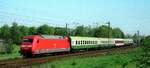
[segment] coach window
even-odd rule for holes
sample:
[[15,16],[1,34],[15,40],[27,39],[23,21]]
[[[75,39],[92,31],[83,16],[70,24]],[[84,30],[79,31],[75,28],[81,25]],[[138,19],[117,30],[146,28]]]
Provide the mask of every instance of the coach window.
[[82,44],[84,44],[84,40],[83,39]]
[[77,44],[78,44],[77,40],[76,43]]
[[83,39],[82,44],[84,44],[84,40]]
[[82,44],[84,44],[84,40],[83,39]]
[[90,41],[90,44],[92,44],[92,41]]
[[79,41],[80,46],[81,45],[81,41]]
[[87,41],[84,42],[87,44]]
[[94,42],[97,44],[97,41]]
[[81,41],[78,41],[79,46],[81,43]]
[[84,44],[84,40],[83,39],[82,44]]
[[82,39],[82,44],[84,44],[84,41]]

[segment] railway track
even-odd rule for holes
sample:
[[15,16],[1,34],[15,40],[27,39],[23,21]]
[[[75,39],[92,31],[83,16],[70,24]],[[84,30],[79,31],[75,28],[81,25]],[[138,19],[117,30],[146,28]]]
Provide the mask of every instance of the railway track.
[[131,49],[137,47],[135,46],[127,46],[123,47],[119,47],[106,49],[92,51],[88,51],[78,52],[71,53],[60,55],[50,56],[38,58],[28,58],[24,59],[26,58],[21,58],[10,60],[0,61],[0,68],[30,68],[31,66],[31,65],[44,63],[47,62],[56,60],[66,57],[79,56],[83,57],[81,56],[88,57],[95,56],[104,55],[116,53],[116,52],[121,53],[126,53],[131,50]]

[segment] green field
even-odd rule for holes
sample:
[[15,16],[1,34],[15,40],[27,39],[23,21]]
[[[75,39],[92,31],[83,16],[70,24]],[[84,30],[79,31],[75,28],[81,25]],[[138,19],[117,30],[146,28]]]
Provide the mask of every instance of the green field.
[[120,53],[114,53],[111,55],[100,56],[90,57],[81,56],[77,57],[70,57],[64,58],[51,62],[49,62],[41,64],[33,65],[33,68],[136,68],[136,62],[133,60],[137,58],[134,56],[138,56],[141,52],[142,54],[142,52],[141,48],[136,48],[130,52],[124,54]]
[[0,60],[2,60],[13,59],[17,58],[22,57],[19,52],[20,48],[19,46],[15,45],[13,45],[13,48],[12,53],[0,53]]

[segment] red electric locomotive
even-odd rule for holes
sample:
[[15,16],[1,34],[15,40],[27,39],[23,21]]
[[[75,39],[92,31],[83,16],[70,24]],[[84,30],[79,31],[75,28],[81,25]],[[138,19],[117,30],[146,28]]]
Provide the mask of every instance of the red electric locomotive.
[[29,57],[36,55],[34,54],[48,53],[61,52],[65,51],[63,52],[68,51],[70,51],[70,45],[71,47],[70,42],[70,41],[69,37],[59,36],[55,36],[41,35],[29,35],[31,36],[26,36],[24,37],[22,42],[21,45],[21,54],[26,57],[27,57],[31,56]]

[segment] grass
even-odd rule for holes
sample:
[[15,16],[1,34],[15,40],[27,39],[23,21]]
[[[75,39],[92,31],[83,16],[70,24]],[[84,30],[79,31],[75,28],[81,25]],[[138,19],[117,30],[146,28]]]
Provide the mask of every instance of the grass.
[[135,49],[128,53],[124,54],[117,53],[117,54],[115,53],[112,55],[99,56],[91,57],[69,57],[58,60],[51,62],[49,62],[41,64],[33,65],[33,68],[136,68],[136,62],[133,60],[137,58],[134,56],[136,56],[142,52],[141,49],[142,48],[135,48]]
[[12,53],[0,53],[0,60],[2,60],[13,59],[21,57],[20,52],[19,54],[20,47],[16,45],[12,45],[14,49],[13,48]]

